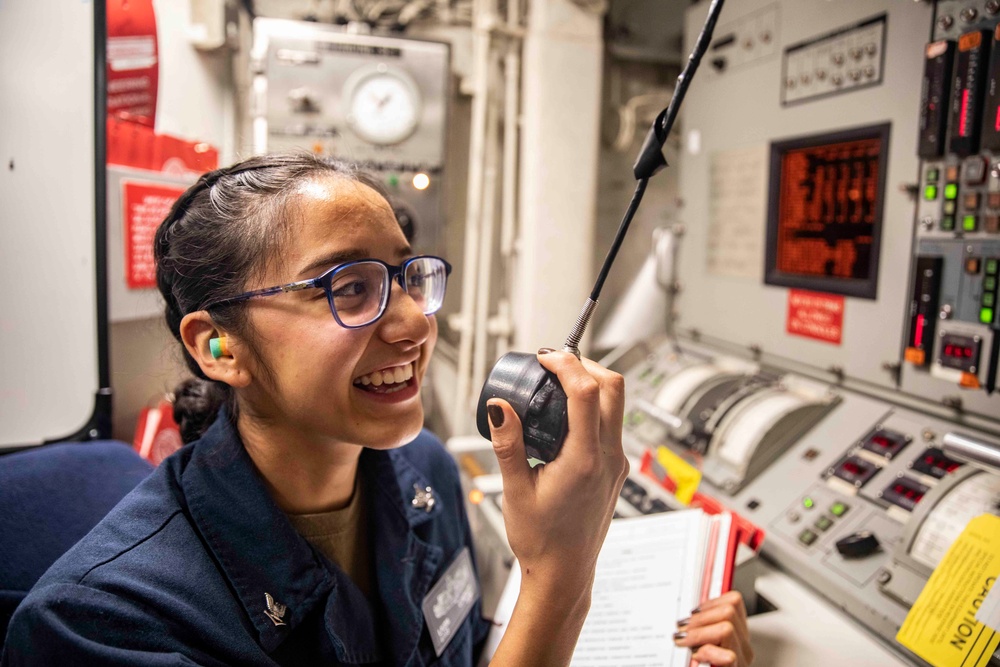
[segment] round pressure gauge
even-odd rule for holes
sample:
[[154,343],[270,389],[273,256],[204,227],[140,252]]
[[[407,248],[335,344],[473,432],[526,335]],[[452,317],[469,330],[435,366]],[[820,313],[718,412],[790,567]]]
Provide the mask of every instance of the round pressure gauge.
[[383,64],[379,64],[354,71],[345,84],[344,95],[347,125],[362,139],[376,145],[386,145],[397,144],[410,136],[419,125],[421,109],[420,93],[414,80],[403,70]]

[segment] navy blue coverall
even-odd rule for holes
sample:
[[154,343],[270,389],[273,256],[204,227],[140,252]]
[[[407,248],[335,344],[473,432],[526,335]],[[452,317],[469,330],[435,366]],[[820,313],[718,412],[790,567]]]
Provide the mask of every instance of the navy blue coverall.
[[[429,590],[471,539],[455,464],[435,437],[426,431],[402,448],[386,451],[364,450],[361,459],[376,580],[371,604],[347,575],[300,536],[271,498],[224,410],[203,437],[166,460],[43,576],[12,617],[1,665],[300,665],[473,665],[489,627],[477,602],[439,658],[435,653],[420,607]],[[431,487],[435,501],[430,511],[412,504],[415,488]]]

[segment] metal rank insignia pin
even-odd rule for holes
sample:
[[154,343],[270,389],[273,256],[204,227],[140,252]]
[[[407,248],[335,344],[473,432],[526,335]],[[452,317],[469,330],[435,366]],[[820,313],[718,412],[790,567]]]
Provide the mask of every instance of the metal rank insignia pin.
[[286,605],[277,602],[270,594],[265,592],[266,604],[267,608],[264,613],[269,617],[276,626],[283,626],[287,624],[282,620],[287,610]]
[[415,493],[414,497],[411,502],[412,506],[416,508],[422,508],[429,513],[433,508],[436,502],[433,493],[433,489],[429,486],[422,488],[417,484],[413,485]]

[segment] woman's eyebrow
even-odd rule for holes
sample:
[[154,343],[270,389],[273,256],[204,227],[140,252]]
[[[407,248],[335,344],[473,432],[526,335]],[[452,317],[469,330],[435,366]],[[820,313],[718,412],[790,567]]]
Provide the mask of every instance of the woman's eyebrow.
[[297,275],[302,279],[313,277],[311,274],[320,269],[327,269],[339,264],[354,260],[370,257],[372,255],[365,249],[353,249],[349,250],[342,250],[324,255],[317,258],[301,269]]
[[[339,264],[355,260],[368,258],[372,257],[372,253],[366,249],[352,249],[338,251],[321,256],[308,264],[297,274],[299,279],[306,279],[313,277],[313,273],[321,269],[325,270]],[[403,260],[413,256],[412,248],[408,245],[398,247],[395,255]]]

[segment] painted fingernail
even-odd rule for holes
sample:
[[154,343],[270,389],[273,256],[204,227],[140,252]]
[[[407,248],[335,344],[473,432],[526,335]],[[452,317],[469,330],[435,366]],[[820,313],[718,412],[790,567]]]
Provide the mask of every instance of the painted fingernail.
[[537,354],[540,355],[548,354],[549,353],[554,352],[556,351],[552,348],[547,347],[543,347],[538,350]]
[[491,404],[487,406],[489,419],[493,427],[498,429],[504,424],[504,414],[502,409],[499,405]]
[[674,634],[673,637],[675,641],[675,642],[680,641],[686,638],[687,636],[687,632],[685,632],[681,631]]
[[694,608],[691,613],[694,614],[700,613],[701,611],[701,606]]
[[681,619],[677,621],[677,627],[682,627],[688,625],[691,619],[690,617],[686,617],[688,618]]

